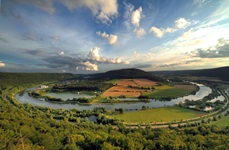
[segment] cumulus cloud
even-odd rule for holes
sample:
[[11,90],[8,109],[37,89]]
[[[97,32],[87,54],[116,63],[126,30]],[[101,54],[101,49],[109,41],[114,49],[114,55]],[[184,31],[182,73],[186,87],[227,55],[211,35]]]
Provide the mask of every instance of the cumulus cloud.
[[118,38],[118,36],[116,35],[110,34],[110,35],[105,32],[102,33],[99,31],[95,33],[97,34],[97,35],[102,37],[103,39],[107,40],[109,44],[113,45],[117,42]]
[[135,27],[134,31],[135,35],[139,38],[145,37],[144,36],[146,33],[144,29],[142,28],[136,29]]
[[211,47],[207,49],[198,49],[195,51],[193,53],[195,57],[208,58],[216,58],[229,57],[229,41],[223,39],[219,39],[218,42],[218,43],[215,47]]
[[30,4],[42,9],[50,13],[51,14],[55,13],[55,6],[54,2],[60,2],[70,10],[76,9],[79,8],[84,7],[88,8],[97,19],[106,24],[111,23],[113,18],[117,17],[118,13],[118,7],[117,0],[108,0],[110,1],[104,0],[61,0],[63,1],[49,0],[13,0],[13,2]]
[[0,67],[5,67],[5,62],[4,64],[1,60],[0,62]]
[[88,54],[89,61],[90,60],[98,63],[111,64],[129,64],[129,62],[127,61],[123,61],[119,58],[107,58],[99,55],[100,48],[98,47],[94,47],[96,48],[92,48]]
[[185,18],[180,18],[176,20],[175,23],[176,27],[180,29],[184,29],[185,28],[189,25],[190,25],[190,21],[189,23]]
[[183,29],[187,27],[187,26],[191,24],[191,22],[189,22],[184,18],[180,18],[176,20],[175,21],[175,27],[171,28],[172,27],[167,27],[166,29],[162,28],[158,28],[154,26],[150,28],[149,32],[152,32],[155,36],[159,38],[163,37],[165,33],[173,33],[180,29]]
[[160,38],[163,37],[164,33],[164,31],[165,30],[161,29],[155,27],[151,27],[149,31],[153,33],[155,36]]
[[104,0],[74,0],[76,1],[70,0],[62,0],[64,1],[60,1],[70,10],[81,7],[85,7],[91,10],[92,14],[103,23],[108,24],[106,23],[111,23],[113,18],[117,16],[118,14],[118,7],[117,0],[108,0],[110,1]]
[[96,71],[98,71],[98,67],[97,65],[85,60],[85,59],[70,57],[72,56],[57,55],[59,56],[50,56],[43,59],[43,61],[47,62],[49,64],[42,64],[52,69],[67,70],[74,72],[78,70]]
[[83,61],[83,65],[86,67],[81,67],[84,69],[90,71],[98,71],[98,66],[95,64],[93,64],[88,61],[84,62]]
[[132,12],[131,19],[132,24],[136,27],[139,27],[141,18],[145,16],[144,15],[142,11],[142,7],[139,7],[139,8]]

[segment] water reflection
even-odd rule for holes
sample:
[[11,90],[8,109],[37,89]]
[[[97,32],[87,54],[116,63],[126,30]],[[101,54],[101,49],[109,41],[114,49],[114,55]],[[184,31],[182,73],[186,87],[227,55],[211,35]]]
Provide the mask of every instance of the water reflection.
[[[104,107],[109,110],[113,110],[116,108],[122,108],[125,110],[132,110],[141,109],[143,105],[144,106],[151,108],[161,107],[168,106],[172,106],[181,102],[183,102],[187,99],[192,100],[197,100],[201,99],[206,96],[210,94],[213,91],[208,87],[206,86],[201,84],[197,84],[200,88],[200,89],[195,95],[191,95],[173,99],[170,101],[166,101],[152,100],[148,103],[141,102],[135,103],[127,103],[107,104],[93,104],[89,105],[69,104],[59,104],[47,102],[40,99],[40,100],[37,99],[29,96],[27,93],[27,92],[22,93],[21,95],[17,94],[16,97],[17,100],[22,103],[27,103],[39,106],[50,107],[58,109],[62,108],[63,109],[74,109],[74,108],[78,110],[91,110],[95,107]],[[26,90],[33,90],[36,88],[31,88],[29,89]],[[58,93],[60,94],[64,94],[65,93]],[[66,92],[65,95],[64,95],[66,98]]]

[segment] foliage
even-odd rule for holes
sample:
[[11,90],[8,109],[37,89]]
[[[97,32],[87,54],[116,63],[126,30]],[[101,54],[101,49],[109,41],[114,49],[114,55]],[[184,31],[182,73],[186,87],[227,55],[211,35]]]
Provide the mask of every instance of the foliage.
[[113,86],[113,84],[105,82],[97,81],[89,80],[91,81],[83,80],[75,84],[57,84],[53,86],[52,91],[55,92],[72,91],[102,91],[100,92],[104,91]]
[[30,84],[36,84],[46,82],[50,82],[54,81],[67,79],[70,78],[77,77],[77,75],[70,74],[66,73],[0,73],[0,85],[3,86],[17,86],[23,84],[23,85]]
[[97,74],[94,75],[93,78],[98,79],[127,79],[142,78],[152,80],[152,81],[165,82],[165,80],[159,77],[155,76],[150,73],[146,72],[142,70],[131,68],[133,69],[124,69],[109,71],[105,73]]
[[[99,150],[102,149],[148,149],[196,149],[227,149],[229,145],[228,139],[229,135],[229,128],[221,129],[215,126],[203,126],[181,129],[178,128],[172,129],[167,128],[163,129],[151,129],[150,126],[145,129],[138,128],[134,129],[127,128],[115,119],[107,117],[101,114],[107,111],[103,108],[96,108],[92,111],[86,110],[85,111],[56,109],[46,108],[38,106],[33,106],[29,104],[21,104],[16,102],[13,97],[14,93],[24,89],[28,84],[37,83],[38,79],[32,77],[29,82],[23,83],[24,80],[16,79],[17,75],[11,80],[15,80],[15,86],[21,85],[18,87],[13,87],[7,86],[7,82],[0,80],[1,84],[0,89],[1,93],[0,98],[0,149],[4,149],[15,150],[15,149],[36,150],[40,149],[47,150],[60,149],[67,150],[86,149],[84,150],[95,149]],[[91,123],[87,117],[93,114],[97,114],[98,116],[97,123]],[[146,117],[150,114],[159,114],[162,116],[164,115],[157,111],[156,113],[148,112],[142,117]],[[117,124],[117,126],[112,126],[109,124]],[[13,81],[8,83],[13,86]],[[5,98],[5,94],[7,94],[7,99]]]

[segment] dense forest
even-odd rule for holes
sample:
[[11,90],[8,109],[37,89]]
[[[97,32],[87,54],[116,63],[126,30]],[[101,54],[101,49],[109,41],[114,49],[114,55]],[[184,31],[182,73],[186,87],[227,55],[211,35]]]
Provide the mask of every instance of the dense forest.
[[[91,122],[87,119],[83,119],[79,118],[73,122],[69,122],[67,119],[59,120],[50,116],[49,108],[46,112],[41,110],[45,108],[38,108],[28,104],[19,104],[15,105],[4,96],[13,86],[15,80],[15,86],[21,86],[25,87],[34,83],[58,80],[63,80],[62,75],[58,77],[53,77],[58,74],[40,74],[38,79],[36,74],[30,74],[30,77],[22,75],[20,76],[10,74],[7,80],[1,78],[0,83],[1,87],[0,104],[0,149],[6,149],[13,150],[17,149],[30,150],[42,149],[46,150],[61,149],[69,150],[84,149],[89,150],[93,149],[98,150],[102,149],[106,150],[111,149],[134,149],[132,150],[141,149],[169,149],[173,150],[184,149],[217,149],[226,150],[229,146],[229,128],[222,129],[216,126],[204,124],[197,127],[172,128],[153,129],[149,126],[144,129],[139,127],[135,129],[127,128],[121,124],[114,126],[108,123],[109,124],[104,125],[98,122],[97,123]],[[64,77],[73,77],[68,75]],[[64,113],[64,110],[58,110]],[[77,111],[75,112],[79,113],[81,112]]]
[[129,68],[131,69],[126,69],[114,70],[103,73],[102,73],[91,75],[92,78],[97,79],[123,79],[142,78],[152,80],[152,81],[165,82],[165,80],[159,77],[155,76],[148,72],[145,72],[145,71],[133,68]]
[[100,91],[100,92],[104,91],[113,86],[113,84],[112,83],[108,83],[104,81],[88,81],[84,80],[82,81],[78,81],[78,82],[74,84],[71,84],[67,85],[69,84],[59,85],[57,84],[53,86],[52,91],[55,92],[72,91]]
[[188,76],[186,75],[197,76],[214,77],[220,79],[224,81],[229,81],[229,75],[228,77],[229,71],[229,67],[227,66],[228,67],[224,67],[209,69],[193,70],[185,70],[179,71],[181,70],[175,71],[154,71],[150,72],[153,74],[160,75],[172,75],[179,76],[183,75]]
[[10,86],[26,85],[29,84],[36,84],[44,82],[48,82],[60,80],[64,80],[65,79],[77,77],[77,75],[65,73],[0,73],[0,85],[3,86],[5,85]]

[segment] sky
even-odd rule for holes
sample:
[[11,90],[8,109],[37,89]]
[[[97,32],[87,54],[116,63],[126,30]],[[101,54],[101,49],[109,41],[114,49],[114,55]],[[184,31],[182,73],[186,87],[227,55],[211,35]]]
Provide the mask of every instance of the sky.
[[137,68],[147,71],[170,70],[183,70],[213,68],[225,66],[229,66],[229,0],[0,0],[0,72],[66,72],[79,74],[105,72],[106,71],[125,68]]

